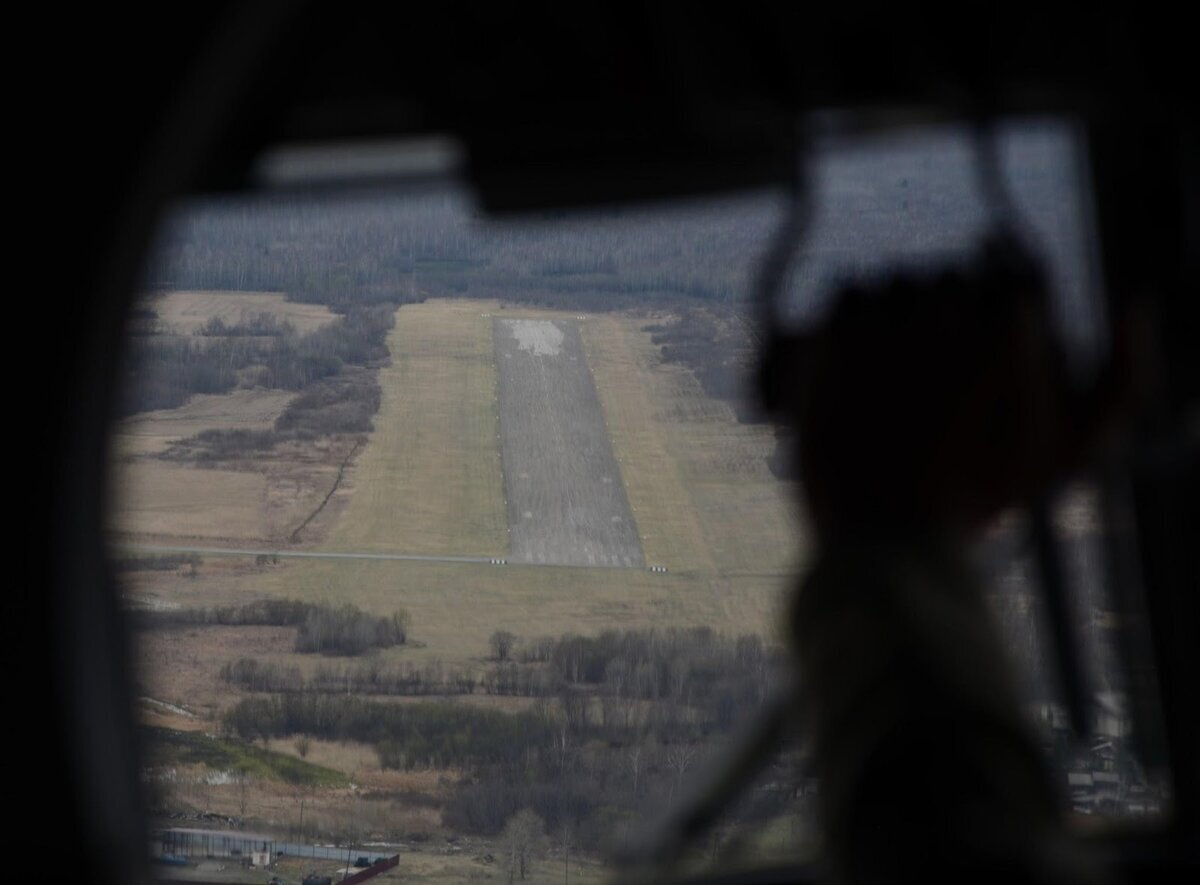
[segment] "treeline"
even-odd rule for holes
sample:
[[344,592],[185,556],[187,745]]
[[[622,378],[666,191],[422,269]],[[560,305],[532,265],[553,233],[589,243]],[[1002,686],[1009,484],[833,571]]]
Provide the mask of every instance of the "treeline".
[[192,437],[172,444],[163,457],[174,460],[223,461],[243,457],[249,454],[269,451],[282,440],[275,430],[255,430],[244,428],[209,428]]
[[138,613],[139,621],[144,628],[198,626],[297,626],[302,623],[315,606],[311,603],[286,598],[258,600],[239,605],[202,607],[186,607],[148,611]]
[[[709,396],[727,403],[740,423],[755,424],[767,423],[768,419],[759,402],[756,368],[758,358],[757,343],[750,329],[749,320],[735,309],[714,308],[683,307],[674,321],[649,324],[642,328],[651,334],[652,343],[659,345],[663,362],[679,364],[689,369]],[[768,468],[779,480],[792,481],[797,479],[792,459],[792,446],[785,428],[775,425],[776,448],[764,459]]]
[[122,416],[151,410],[175,408],[186,403],[194,394],[221,394],[233,390],[238,384],[240,370],[264,362],[268,357],[272,345],[253,339],[225,339],[203,342],[191,338],[155,335],[128,338],[122,387],[123,399],[119,406]]
[[274,336],[249,335],[217,337],[146,335],[131,337],[126,357],[123,414],[178,407],[195,394],[224,394],[242,385],[297,390],[341,372],[345,366],[373,367],[387,360],[386,334],[394,324],[393,310],[389,305],[350,306],[342,317],[305,335],[298,335],[282,326]]
[[295,651],[303,653],[318,653],[328,655],[356,656],[375,648],[387,648],[407,643],[409,616],[405,610],[399,610],[388,616],[374,616],[348,603],[337,607],[325,605],[312,606],[299,626],[295,643]]
[[[746,300],[763,251],[785,216],[786,204],[778,194],[759,194],[656,207],[616,207],[585,213],[548,213],[519,220],[491,221],[479,218],[466,193],[443,192],[400,199],[386,195],[341,201],[247,201],[212,203],[179,215],[161,238],[158,259],[148,271],[148,283],[159,287],[286,291],[292,299],[338,306],[387,302],[396,305],[425,296],[466,294],[522,300],[531,292],[619,298],[635,294],[642,307],[655,307],[680,295],[712,304]],[[910,252],[929,253],[931,244],[961,244],[978,218],[973,199],[966,191],[940,193],[930,186],[908,188],[911,159],[876,160],[836,163],[821,172],[841,181],[829,194],[848,211],[830,213],[809,233],[804,258],[792,272],[812,278],[802,289],[808,296],[841,268],[859,268],[867,259],[890,260]],[[1038,162],[1012,169],[1050,253],[1061,258],[1077,248],[1077,230],[1061,221],[1066,194],[1058,176],[1046,176]]]
[[664,362],[681,364],[690,370],[710,397],[727,402],[734,411],[739,421],[745,423],[761,423],[766,419],[756,401],[757,392],[753,387],[756,346],[744,317],[734,311],[684,309],[673,322],[649,324],[642,329],[651,333],[652,343],[659,346]]
[[466,668],[448,668],[438,663],[415,664],[411,662],[391,663],[369,660],[351,665],[320,665],[307,677],[298,667],[250,658],[242,658],[222,666],[220,674],[224,681],[248,691],[278,693],[299,693],[304,692],[367,695],[416,696],[440,696],[472,694],[479,688],[478,678]]
[[124,572],[153,571],[179,571],[185,569],[194,569],[201,563],[201,557],[195,553],[172,553],[170,554],[130,555],[113,558],[112,562],[115,569]]
[[364,433],[373,430],[372,418],[379,410],[381,403],[381,389],[376,380],[374,372],[356,367],[351,367],[334,376],[312,384],[290,402],[283,413],[276,419],[274,430],[276,438],[285,437],[306,439],[337,433]]
[[294,648],[296,652],[348,656],[358,656],[372,649],[393,647],[407,643],[410,618],[406,610],[400,609],[387,616],[376,616],[347,603],[338,606],[287,599],[258,600],[241,606],[186,608],[137,612],[137,617],[143,627],[212,626],[288,626],[298,628]]
[[[351,666],[322,667],[306,678],[298,668],[244,657],[223,667],[222,678],[249,691],[339,693],[417,696],[483,694],[555,699],[572,721],[593,722],[605,728],[632,728],[655,718],[660,724],[680,720],[708,723],[719,729],[729,728],[740,714],[762,702],[773,675],[782,662],[782,651],[767,649],[758,636],[749,634],[730,639],[707,628],[610,631],[592,637],[570,635],[521,643],[511,653],[512,659],[498,661],[486,670],[430,662],[424,665],[370,661]],[[355,626],[338,628],[330,615],[338,610],[321,609],[325,629],[346,637],[359,630],[365,643],[373,630],[406,629],[406,616],[396,628],[347,606],[344,614]],[[309,630],[309,613],[294,622]],[[298,639],[297,651],[312,651]]]
[[[223,678],[248,690],[270,693],[243,699],[224,716],[224,727],[245,740],[298,734],[371,743],[384,767],[466,769],[442,813],[447,824],[463,832],[494,835],[521,809],[532,809],[553,829],[570,826],[589,850],[601,850],[619,829],[631,825],[680,789],[687,774],[720,744],[737,723],[754,716],[782,664],[782,652],[767,648],[756,635],[728,637],[707,628],[609,631],[592,637],[570,635],[491,644],[493,653],[503,647],[505,658],[477,677],[460,668],[366,664],[322,667],[306,678],[297,668],[242,659],[225,667]],[[527,709],[505,714],[467,703],[393,703],[363,694],[430,694],[435,687],[442,694],[521,694],[534,698]]]
[[375,745],[383,767],[400,769],[457,767],[518,762],[530,748],[539,746],[547,741],[554,720],[535,712],[510,714],[461,704],[429,702],[399,704],[373,701],[356,696],[294,693],[243,699],[223,716],[223,725],[232,733],[246,740],[302,734],[330,740],[352,740]]
[[163,239],[158,262],[149,271],[149,282],[156,287],[286,291],[293,300],[327,304],[333,308],[387,302],[394,306],[429,296],[505,297],[524,302],[528,296],[578,297],[603,310],[602,299],[635,298],[643,306],[683,297],[729,302],[746,291],[755,262],[778,219],[777,204],[760,196],[724,199],[703,207],[623,209],[500,222],[480,220],[462,194],[438,194],[403,200],[391,198],[363,199],[338,205],[260,202],[214,206],[182,215]]
[[[775,668],[780,665],[782,652],[768,650],[756,634],[728,637],[707,627],[686,628],[607,630],[594,637],[567,635],[557,639],[542,639],[518,645],[514,654],[519,661],[544,663],[553,678],[532,683],[557,691],[565,687],[590,689],[602,697],[619,700],[663,701],[696,709],[721,728],[731,727],[739,712],[758,705],[764,697]],[[520,673],[516,663],[496,668],[498,672]]]
[[[196,211],[181,219],[167,237],[149,280],[160,288],[255,289],[287,292],[290,300],[321,303],[349,316],[354,309],[384,304],[389,308],[431,297],[496,297],[533,306],[593,312],[645,308],[682,312],[683,320],[661,330],[665,359],[683,364],[694,373],[708,394],[730,403],[741,420],[759,420],[743,386],[751,345],[735,317],[764,245],[778,219],[778,207],[770,198],[746,197],[675,209],[623,209],[583,214],[553,214],[519,223],[480,221],[460,194],[445,194],[404,200],[369,199],[338,206],[241,204]],[[192,387],[154,391],[155,408],[180,403]],[[204,381],[204,393],[232,388],[228,372]],[[200,375],[194,354],[179,369]],[[310,376],[330,366],[320,363],[306,367]],[[253,383],[287,387],[286,383],[261,378]],[[363,427],[361,412],[353,411],[353,426]],[[337,427],[338,415],[324,423]]]
[[367,433],[374,429],[372,420],[381,403],[381,390],[374,371],[351,366],[335,376],[316,382],[292,399],[270,429],[256,430],[241,428],[212,428],[172,444],[163,455],[166,459],[216,463],[242,458],[269,451],[289,440],[309,440],[337,434]]
[[293,337],[297,334],[294,325],[286,319],[281,321],[273,314],[265,312],[243,315],[237,323],[227,324],[221,317],[211,317],[194,335],[205,337],[277,337],[286,336]]

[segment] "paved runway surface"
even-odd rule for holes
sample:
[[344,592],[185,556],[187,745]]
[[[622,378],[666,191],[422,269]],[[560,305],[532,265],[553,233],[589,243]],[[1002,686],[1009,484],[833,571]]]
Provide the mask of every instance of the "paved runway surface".
[[493,329],[499,380],[502,452],[511,543],[510,561],[523,563],[642,568],[644,562],[637,529],[631,513],[577,325],[568,320],[493,319]]

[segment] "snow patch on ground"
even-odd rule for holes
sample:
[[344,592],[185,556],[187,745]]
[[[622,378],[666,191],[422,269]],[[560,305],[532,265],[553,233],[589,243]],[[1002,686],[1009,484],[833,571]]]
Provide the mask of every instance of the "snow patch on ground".
[[162,709],[190,718],[196,718],[196,714],[188,710],[183,707],[148,697],[141,697],[139,700],[149,705]]
[[564,338],[563,333],[553,322],[542,320],[530,320],[519,319],[507,321],[520,350],[528,352],[536,356],[558,356],[561,352]]

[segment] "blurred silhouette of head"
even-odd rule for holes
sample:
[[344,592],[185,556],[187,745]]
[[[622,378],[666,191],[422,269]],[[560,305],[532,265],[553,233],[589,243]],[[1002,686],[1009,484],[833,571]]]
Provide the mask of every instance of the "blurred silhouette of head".
[[1055,471],[1060,458],[1066,402],[1063,363],[1051,331],[1046,289],[1039,267],[1009,240],[993,238],[968,262],[927,275],[900,272],[873,282],[847,284],[838,293],[828,317],[816,332],[778,337],[763,367],[763,388],[767,406],[791,433],[794,465],[813,524],[821,537],[974,531],[1005,507],[1029,498]]

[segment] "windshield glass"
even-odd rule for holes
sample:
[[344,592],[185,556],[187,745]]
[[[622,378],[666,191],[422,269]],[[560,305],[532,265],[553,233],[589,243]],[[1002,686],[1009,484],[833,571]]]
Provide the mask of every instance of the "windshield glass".
[[[165,226],[130,324],[121,417],[113,429],[111,544],[124,599],[138,626],[139,692],[158,856],[184,866],[229,856],[297,878],[399,860],[388,876],[605,879],[617,857],[679,803],[791,671],[783,613],[812,546],[772,426],[764,421],[751,390],[758,339],[751,323],[753,274],[787,206],[779,193],[508,220],[484,220],[461,189],[451,186],[415,191],[209,198],[181,204]],[[812,163],[817,211],[788,287],[790,322],[814,323],[837,279],[901,262],[929,266],[969,247],[983,224],[962,131],[858,143],[831,140]],[[1025,701],[1077,815],[1157,813],[1166,795],[1135,761],[1109,632],[1122,622],[1103,593],[1095,500],[1084,490],[1070,496],[1059,527],[1078,554],[1093,672],[1108,715],[1093,744],[1067,747],[1016,520],[998,527],[981,558],[1005,643],[1025,675]],[[1102,344],[1080,160],[1065,127],[1035,125],[1006,132],[1004,156],[1014,192],[1054,269],[1059,320],[1084,373]],[[820,844],[803,722],[714,829],[686,850],[688,865],[760,863],[818,856]]]

